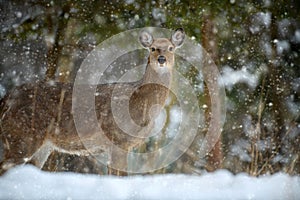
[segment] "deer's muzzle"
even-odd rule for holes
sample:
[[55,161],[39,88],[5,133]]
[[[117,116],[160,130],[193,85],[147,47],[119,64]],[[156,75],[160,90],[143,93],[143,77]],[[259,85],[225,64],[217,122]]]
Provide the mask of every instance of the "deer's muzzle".
[[166,60],[165,56],[159,56],[158,59],[159,64],[163,64],[167,61]]

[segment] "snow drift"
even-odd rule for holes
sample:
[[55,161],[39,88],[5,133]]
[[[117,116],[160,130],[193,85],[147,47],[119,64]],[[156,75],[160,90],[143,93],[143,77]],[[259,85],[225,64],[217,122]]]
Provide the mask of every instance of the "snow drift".
[[0,178],[0,199],[300,199],[300,176],[292,177],[282,173],[278,173],[273,175],[267,175],[256,178],[243,173],[243,174],[234,175],[226,170],[222,170],[212,173],[208,173],[200,176],[190,175],[177,175],[173,174],[163,175],[141,176],[120,177],[110,176],[86,175],[67,172],[61,173],[53,173],[41,171],[33,166],[27,165],[14,168],[10,170]]

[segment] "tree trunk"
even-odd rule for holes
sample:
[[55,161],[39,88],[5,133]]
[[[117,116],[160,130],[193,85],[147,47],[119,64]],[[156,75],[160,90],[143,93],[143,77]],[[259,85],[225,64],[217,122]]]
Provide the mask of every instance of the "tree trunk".
[[[215,27],[214,23],[211,18],[212,17],[208,14],[204,14],[203,18],[202,33],[201,32],[202,40],[201,39],[203,48],[207,51],[212,59],[216,64],[217,65],[218,56],[217,43],[216,35],[214,31]],[[222,137],[219,138],[219,139],[212,150],[209,154],[207,158],[207,165],[206,167],[208,171],[213,171],[217,169],[221,168],[223,159],[222,146]],[[208,109],[206,109],[205,116],[208,122],[210,121],[211,103],[210,98],[209,91],[206,84],[205,83],[204,94],[204,95],[206,99],[206,105],[208,105]]]
[[65,6],[61,9],[63,10],[57,9],[53,11],[49,11],[48,17],[49,29],[47,44],[48,49],[47,56],[47,69],[46,73],[45,78],[47,81],[51,80],[55,80],[55,76],[58,66],[59,58],[61,54],[63,46],[64,35],[66,30],[67,20],[64,15],[69,12],[69,6]]

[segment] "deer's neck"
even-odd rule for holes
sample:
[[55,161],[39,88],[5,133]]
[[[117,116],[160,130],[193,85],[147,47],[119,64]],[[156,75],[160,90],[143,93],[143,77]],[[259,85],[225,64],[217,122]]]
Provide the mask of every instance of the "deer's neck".
[[[169,95],[169,89],[171,85],[171,71],[162,71],[168,69],[158,70],[154,68],[160,66],[152,66],[148,63],[144,77],[138,82],[136,91],[132,95],[129,102],[130,108],[130,113],[135,123],[141,126],[144,126],[150,123],[151,120],[156,118],[160,112],[160,111],[165,104],[165,102]],[[162,105],[156,109],[152,110],[152,106],[157,105]],[[150,112],[151,109],[151,114]]]
[[165,87],[168,88],[171,86],[172,76],[172,72],[171,68],[167,67],[168,66],[163,67],[157,66],[152,66],[155,65],[150,63],[150,62],[148,62],[145,73],[142,80],[142,84],[151,84],[151,83],[160,85]]

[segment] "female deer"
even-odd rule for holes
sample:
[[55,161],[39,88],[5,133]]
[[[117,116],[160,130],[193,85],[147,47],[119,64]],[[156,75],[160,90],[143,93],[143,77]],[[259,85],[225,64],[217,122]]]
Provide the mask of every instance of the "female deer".
[[[94,152],[101,151],[102,147],[98,146],[95,140],[98,134],[92,133],[83,138],[78,136],[73,119],[72,108],[72,97],[73,85],[64,83],[49,84],[42,82],[32,84],[26,84],[16,88],[2,100],[0,107],[1,109],[0,133],[2,144],[4,148],[3,155],[0,165],[0,174],[12,167],[18,164],[30,162],[41,168],[42,168],[51,152],[56,151],[69,154],[75,154],[81,156],[87,156],[91,153],[83,146],[83,142],[90,142],[94,148]],[[144,138],[133,136],[137,133],[126,133],[124,129],[120,128],[114,119],[111,103],[113,97],[123,96],[122,91],[134,91],[129,99],[129,111],[131,119],[138,127],[135,131],[145,136],[149,133],[150,129],[145,129],[151,122],[152,117],[158,113],[159,109],[153,113],[153,106],[158,104],[160,109],[164,105],[169,93],[168,87],[171,83],[171,79],[172,69],[174,65],[174,50],[183,43],[185,36],[183,29],[178,29],[172,34],[171,39],[163,38],[154,38],[151,34],[146,31],[141,32],[139,38],[141,44],[150,51],[147,65],[145,73],[142,79],[136,82],[105,84],[97,85],[96,92],[101,95],[95,96],[95,104],[96,114],[104,134],[111,141],[116,145],[127,150],[144,142]],[[120,165],[125,165],[125,162],[120,162]]]

